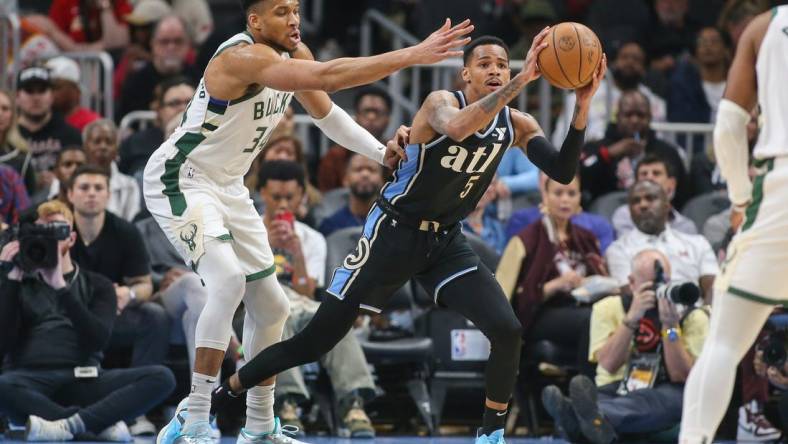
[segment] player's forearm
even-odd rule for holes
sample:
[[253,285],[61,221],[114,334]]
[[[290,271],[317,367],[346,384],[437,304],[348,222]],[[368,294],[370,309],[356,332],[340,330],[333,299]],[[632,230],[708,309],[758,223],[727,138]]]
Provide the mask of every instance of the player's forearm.
[[732,203],[736,205],[743,205],[751,199],[752,185],[748,175],[748,158],[746,126],[750,118],[749,113],[743,108],[734,102],[724,98],[720,104],[714,131],[714,146],[715,156],[721,172],[728,185],[728,194]]
[[328,92],[332,92],[367,84],[380,80],[400,69],[410,66],[410,47],[373,56],[353,58],[341,58],[322,63],[320,75],[323,79],[324,85],[323,89]]
[[460,141],[465,139],[479,129],[481,123],[490,121],[510,102],[519,94],[528,82],[524,77],[518,75],[505,85],[499,89],[476,102],[462,109],[451,117],[451,119],[446,126],[447,131],[445,134],[454,140]]
[[582,103],[576,102],[572,119],[572,123],[571,126],[579,130],[583,130],[586,128],[588,119],[588,112],[590,104],[590,100]]

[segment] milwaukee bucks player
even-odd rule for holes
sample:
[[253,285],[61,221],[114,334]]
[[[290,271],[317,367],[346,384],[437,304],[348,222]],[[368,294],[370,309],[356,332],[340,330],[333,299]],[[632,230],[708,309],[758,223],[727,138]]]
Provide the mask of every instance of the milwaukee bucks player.
[[[690,372],[684,393],[682,422],[679,442],[683,444],[704,444],[711,443],[728,406],[734,385],[737,365],[749,350],[776,305],[788,305],[785,291],[788,286],[786,267],[788,256],[788,209],[785,198],[788,191],[788,131],[785,124],[788,113],[788,90],[785,85],[788,62],[788,6],[779,6],[758,16],[747,25],[738,44],[733,62],[728,74],[726,90],[720,104],[714,131],[714,149],[720,169],[728,184],[728,192],[732,205],[732,227],[738,230],[728,249],[726,260],[716,281],[709,333],[701,354]],[[753,182],[748,175],[748,148],[746,127],[750,119],[750,110],[760,106],[762,125],[753,153],[753,163],[758,172]],[[739,425],[739,434],[748,434],[755,440],[765,441],[759,430],[745,430]],[[769,376],[785,374],[782,365],[768,368]]]
[[607,69],[604,59],[590,84],[577,91],[577,106],[571,129],[559,152],[549,143],[534,118],[505,106],[530,82],[539,77],[535,56],[545,47],[546,28],[535,39],[527,55],[523,71],[510,80],[508,48],[499,38],[481,37],[470,43],[464,50],[463,91],[437,91],[430,94],[415,117],[406,149],[407,159],[400,162],[392,180],[385,185],[378,200],[369,213],[357,247],[335,271],[327,292],[335,296],[323,302],[311,322],[296,336],[263,351],[214,392],[215,406],[235,394],[287,368],[316,360],[338,342],[352,326],[361,308],[378,312],[389,296],[411,278],[416,278],[433,297],[436,303],[457,311],[473,322],[491,341],[491,352],[486,370],[486,398],[483,425],[477,443],[503,443],[503,426],[518,367],[521,343],[521,326],[505,296],[493,276],[471,249],[460,228],[460,221],[471,212],[489,184],[505,151],[512,146],[522,147],[534,163],[559,182],[568,183],[574,178],[582,145],[589,103]]
[[[229,341],[232,316],[242,299],[247,309],[243,339],[247,357],[280,340],[289,305],[276,279],[274,260],[261,217],[256,212],[242,178],[276,126],[293,97],[300,102],[321,129],[332,140],[382,163],[394,165],[402,150],[393,142],[388,150],[331,101],[326,92],[370,83],[410,65],[431,63],[462,53],[450,50],[471,40],[463,37],[474,29],[467,21],[453,27],[449,21],[418,45],[373,57],[339,59],[323,63],[315,62],[308,48],[299,39],[299,0],[242,0],[247,20],[247,30],[227,40],[214,54],[183,117],[180,127],[152,156],[145,169],[144,194],[147,207],[186,261],[200,274],[210,295],[196,328],[196,357],[190,397],[180,405],[173,420],[160,432],[158,442],[210,443],[212,433],[209,423],[210,395]],[[238,442],[288,442],[273,414],[274,374],[258,380],[247,396],[247,422]]]

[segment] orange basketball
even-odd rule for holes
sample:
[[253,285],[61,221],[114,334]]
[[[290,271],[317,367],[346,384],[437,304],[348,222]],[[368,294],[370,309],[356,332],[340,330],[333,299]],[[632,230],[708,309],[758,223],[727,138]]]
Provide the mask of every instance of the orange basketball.
[[551,27],[546,38],[547,47],[538,54],[537,62],[542,75],[554,86],[565,89],[574,89],[584,86],[590,81],[601,60],[602,54],[602,49],[600,41],[594,32],[583,24],[572,22],[564,22]]

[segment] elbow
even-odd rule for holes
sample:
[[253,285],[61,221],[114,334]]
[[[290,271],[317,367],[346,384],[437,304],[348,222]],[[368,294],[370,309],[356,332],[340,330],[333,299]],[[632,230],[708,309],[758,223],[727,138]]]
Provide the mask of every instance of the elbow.
[[337,92],[343,88],[340,82],[330,76],[320,79],[320,89],[330,94]]

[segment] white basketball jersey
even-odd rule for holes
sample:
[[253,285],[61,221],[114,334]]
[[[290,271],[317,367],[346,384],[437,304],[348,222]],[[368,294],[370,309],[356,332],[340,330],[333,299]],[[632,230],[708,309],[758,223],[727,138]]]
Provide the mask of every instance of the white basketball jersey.
[[[293,96],[293,92],[284,92],[265,87],[250,88],[243,96],[233,100],[221,100],[210,96],[206,89],[204,76],[185,112],[180,125],[170,137],[167,142],[175,146],[202,172],[208,175],[215,181],[224,182],[243,177],[249,169],[253,160],[265,145],[271,133],[283,116]],[[254,44],[253,38],[248,32],[242,32],[224,42],[216,51],[214,58],[226,48],[239,44]],[[288,53],[282,53],[282,58],[289,58]]]
[[756,65],[756,70],[758,90],[758,100],[761,110],[762,125],[757,143],[754,149],[754,157],[763,158],[788,155],[788,6],[780,6],[773,9],[773,16],[758,53]]

